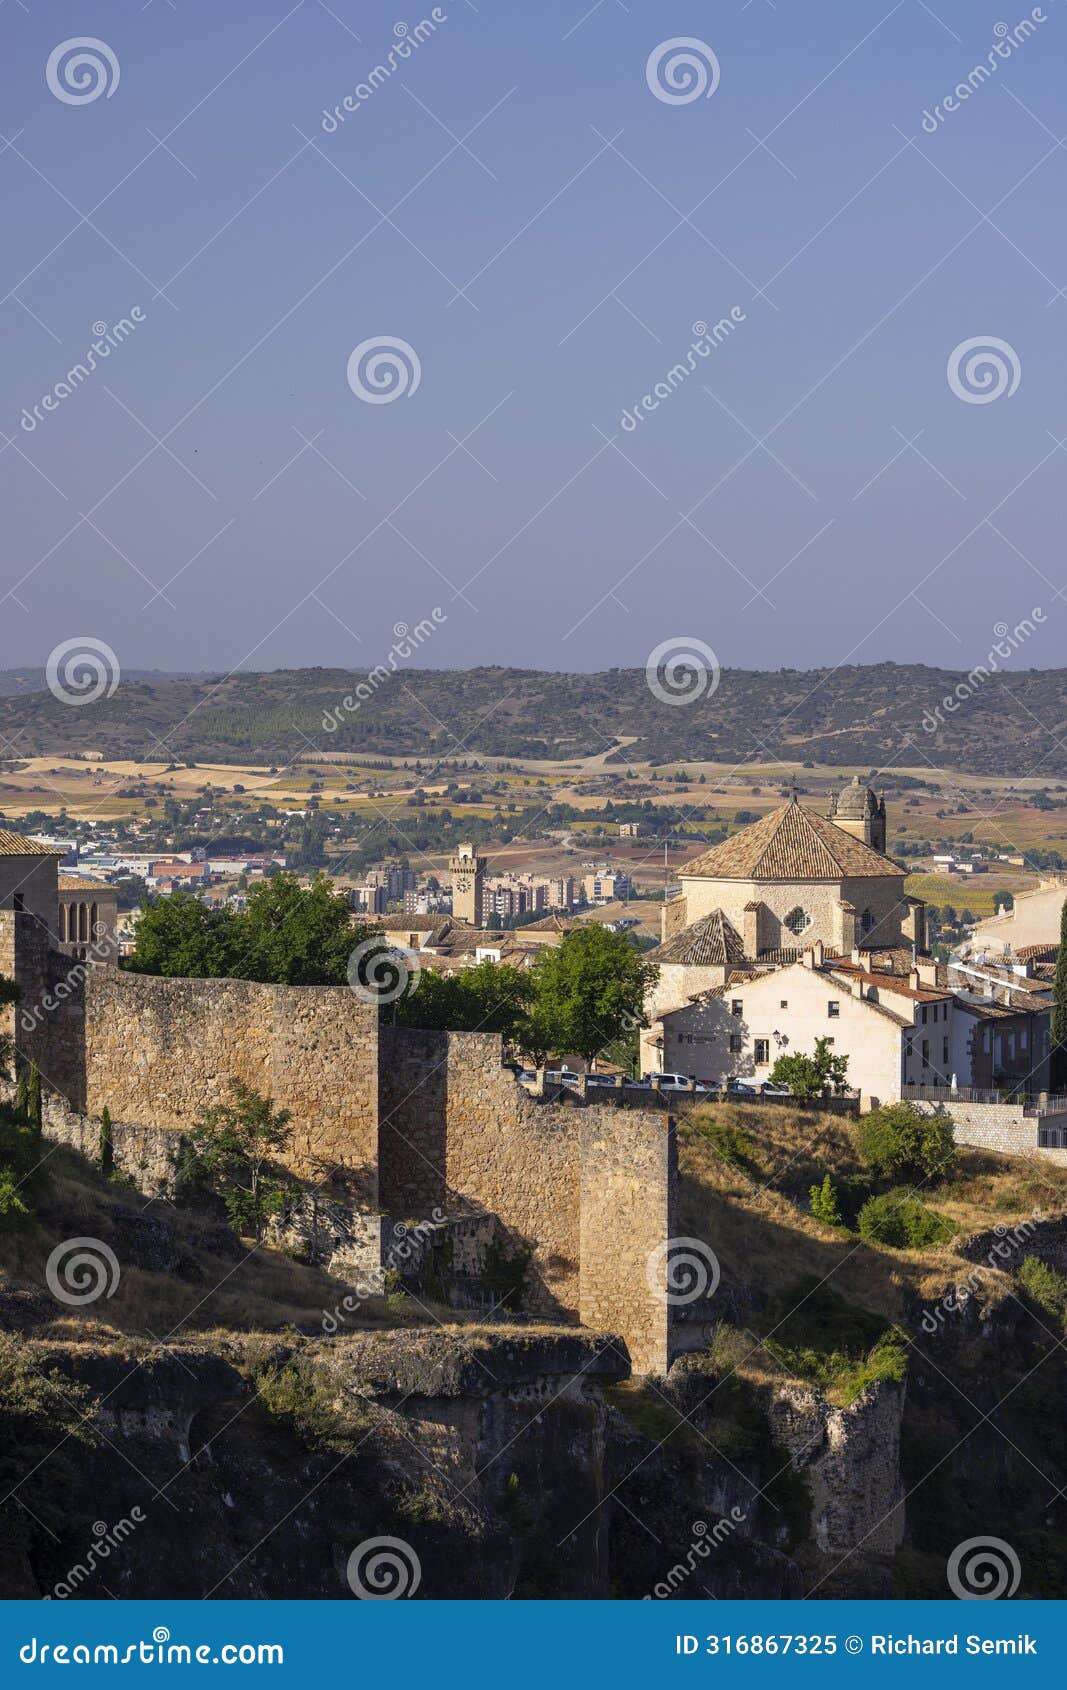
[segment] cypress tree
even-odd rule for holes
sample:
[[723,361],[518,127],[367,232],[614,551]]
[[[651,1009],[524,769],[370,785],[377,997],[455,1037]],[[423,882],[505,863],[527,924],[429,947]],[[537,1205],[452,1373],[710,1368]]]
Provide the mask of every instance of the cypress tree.
[[31,1064],[27,1087],[26,1110],[28,1122],[39,1136],[41,1132],[43,1124],[41,1082],[38,1064],[35,1059]]
[[110,1177],[114,1167],[114,1156],[111,1118],[109,1108],[105,1105],[101,1114],[99,1147],[101,1168],[105,1177]]

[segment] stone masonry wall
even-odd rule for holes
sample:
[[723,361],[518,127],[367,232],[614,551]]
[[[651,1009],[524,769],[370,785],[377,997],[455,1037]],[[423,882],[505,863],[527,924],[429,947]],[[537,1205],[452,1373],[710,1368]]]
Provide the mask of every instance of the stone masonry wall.
[[[1015,1155],[1024,1155],[1067,1165],[1067,1150],[1043,1147],[1038,1144],[1038,1117],[1025,1115],[1021,1104],[980,1104],[953,1101],[943,1106],[928,1100],[916,1100],[916,1107],[925,1113],[934,1114],[945,1110],[953,1119],[955,1143]],[[1062,1127],[1067,1126],[1067,1117],[1049,1117],[1046,1124]]]
[[661,1112],[533,1101],[503,1065],[498,1035],[429,1033],[405,1029],[381,1030],[381,1202],[392,1215],[417,1214],[438,1203],[450,1213],[466,1210],[494,1212],[510,1245],[532,1248],[526,1288],[528,1305],[624,1335],[637,1371],[665,1371],[668,1364],[668,1307],[648,1284],[648,1254],[671,1234],[677,1168],[673,1123]]
[[[230,980],[163,979],[99,967],[90,969],[44,1017],[50,1043],[41,1064],[45,1081],[82,1113],[97,1118],[106,1104],[115,1119],[150,1128],[187,1130],[201,1109],[228,1099],[230,1079],[240,1079],[293,1114],[293,1167],[311,1178],[337,1167],[364,1201],[377,1201],[377,1013],[346,988],[293,988]],[[25,1019],[31,1007],[24,992],[18,1015]],[[60,959],[68,980],[75,981],[68,959]]]
[[503,1065],[499,1035],[381,1029],[381,1204],[392,1215],[416,1217],[439,1205],[449,1213],[487,1211],[497,1214],[512,1249],[527,1247],[533,1252],[527,1276],[527,1301],[536,1309],[575,1316],[579,1313],[579,1263],[580,1109],[533,1102]]
[[596,1108],[581,1113],[580,1244],[580,1306],[583,1325],[625,1334],[635,1372],[665,1374],[672,1358],[670,1339],[670,1308],[655,1271],[655,1252],[675,1236],[674,1203],[677,1180],[677,1155],[674,1123],[671,1116]]

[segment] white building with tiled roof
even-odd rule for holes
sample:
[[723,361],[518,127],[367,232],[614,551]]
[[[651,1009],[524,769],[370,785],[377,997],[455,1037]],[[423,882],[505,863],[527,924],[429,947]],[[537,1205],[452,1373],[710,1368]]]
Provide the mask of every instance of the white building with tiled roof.
[[827,957],[819,941],[797,961],[768,971],[730,974],[725,984],[697,994],[679,1008],[665,1013],[641,1035],[642,1070],[681,1072],[711,1085],[734,1075],[759,1083],[768,1080],[779,1055],[814,1054],[817,1039],[826,1038],[834,1053],[848,1057],[847,1084],[870,1101],[889,1102],[923,1087],[949,1086],[960,1051],[953,991],[924,979],[918,968],[905,975],[871,971],[859,950],[849,959]]

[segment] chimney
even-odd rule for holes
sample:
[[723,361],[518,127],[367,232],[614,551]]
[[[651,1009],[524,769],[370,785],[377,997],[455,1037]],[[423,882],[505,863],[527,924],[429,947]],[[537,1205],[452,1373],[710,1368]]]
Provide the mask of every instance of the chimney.
[[825,958],[825,949],[822,940],[816,940],[811,947],[806,948],[802,953],[801,961],[804,966],[810,969],[817,969],[823,966]]
[[922,983],[919,968],[914,968],[909,971],[908,979],[909,987],[914,990],[920,989]]

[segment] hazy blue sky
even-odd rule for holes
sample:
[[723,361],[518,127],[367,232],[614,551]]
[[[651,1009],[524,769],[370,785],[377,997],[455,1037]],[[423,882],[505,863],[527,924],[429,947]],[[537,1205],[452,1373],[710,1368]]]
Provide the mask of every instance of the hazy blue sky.
[[[726,0],[722,5],[574,0],[448,0],[405,60],[387,55],[432,9],[320,0],[149,0],[149,5],[8,3],[0,10],[2,101],[4,447],[0,469],[5,514],[0,664],[42,663],[59,641],[88,636],[110,644],[125,667],[373,666],[390,648],[394,625],[443,614],[417,660],[442,668],[482,663],[577,669],[642,664],[654,644],[686,634],[706,641],[725,665],[798,666],[891,658],[968,668],[988,652],[995,627],[1042,607],[1046,621],[1015,662],[1063,662],[1067,406],[1067,250],[1063,0],[1046,0],[1030,39],[1006,37],[1031,10],[978,0]],[[366,403],[346,376],[354,347],[385,336],[406,341],[418,358],[418,387],[389,403]],[[649,54],[683,36],[712,49],[720,77],[712,95],[669,104],[649,87]],[[85,33],[110,47],[109,94],[73,103],[52,49]],[[959,397],[947,375],[954,348],[994,336],[1006,391],[984,404]],[[696,324],[730,317],[731,334],[634,428],[622,419],[689,351]],[[145,319],[69,395],[40,406],[105,325],[138,309]],[[386,69],[341,125],[322,121],[380,65]],[[944,95],[990,61],[959,110],[943,112]]]

